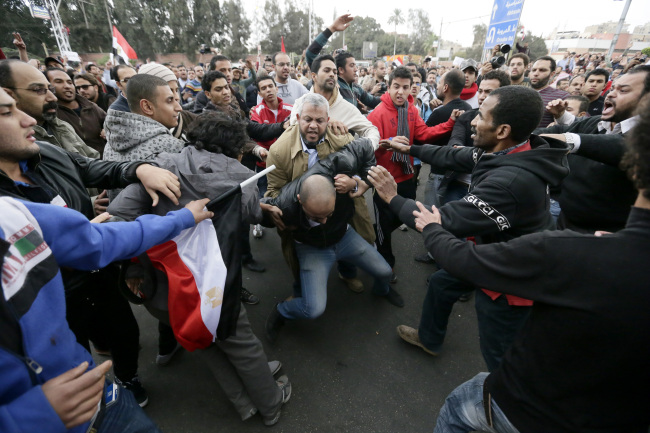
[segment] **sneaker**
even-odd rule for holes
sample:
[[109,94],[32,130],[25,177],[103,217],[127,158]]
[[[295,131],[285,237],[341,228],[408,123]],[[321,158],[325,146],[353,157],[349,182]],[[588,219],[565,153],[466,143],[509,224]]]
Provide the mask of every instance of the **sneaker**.
[[389,287],[389,292],[385,295],[383,295],[387,300],[391,304],[401,308],[405,307],[404,306],[404,301],[401,295],[391,287]]
[[285,404],[290,400],[292,389],[291,383],[286,375],[282,375],[276,382],[282,393],[282,399],[275,414],[263,417],[263,421],[264,425],[269,426],[273,426],[279,421],[281,413],[281,407]]
[[469,292],[467,292],[461,295],[458,300],[461,302],[468,302],[472,297],[473,292],[471,291]]
[[157,354],[156,359],[156,364],[163,366],[168,365],[175,354],[180,350],[182,346],[178,343],[177,343],[175,348],[170,353],[166,354]]
[[273,376],[274,376],[279,372],[282,367],[282,364],[279,360],[269,361],[268,364],[269,368]]
[[362,293],[364,290],[364,286],[362,282],[357,278],[348,278],[344,277],[339,273],[338,275],[341,280],[345,282],[349,290],[350,290],[356,293]]
[[398,229],[402,231],[408,231],[408,228],[406,224],[403,224],[399,226]]
[[260,273],[265,272],[265,267],[255,260],[254,259],[250,259],[242,263],[243,267],[253,272],[258,272]]
[[430,264],[435,264],[435,260],[431,257],[429,253],[428,252],[423,254],[415,256],[414,260],[421,263]]
[[401,325],[397,327],[397,332],[400,337],[405,341],[411,344],[419,347],[429,354],[434,356],[438,356],[438,353],[430,350],[425,347],[421,342],[419,338],[418,331],[411,327],[405,325]]
[[256,224],[253,229],[253,237],[257,239],[258,239],[262,238],[264,233],[261,224]]
[[267,337],[269,341],[274,342],[278,335],[280,329],[284,324],[286,320],[281,314],[278,310],[278,304],[276,304],[269,315],[266,321],[265,328]]
[[395,272],[393,271],[391,275],[391,277],[389,281],[391,284],[395,284],[397,281],[397,277]]
[[254,416],[258,412],[257,408],[254,407],[249,410],[250,411],[245,412],[245,414],[241,415],[241,417],[242,421],[246,421]]
[[149,402],[148,395],[146,391],[139,380],[138,376],[134,376],[131,380],[127,381],[122,381],[115,377],[115,383],[132,392],[134,396],[136,401],[140,407],[145,407]]
[[255,295],[250,292],[245,288],[242,287],[241,290],[240,294],[241,302],[251,305],[255,305],[259,303],[260,299]]

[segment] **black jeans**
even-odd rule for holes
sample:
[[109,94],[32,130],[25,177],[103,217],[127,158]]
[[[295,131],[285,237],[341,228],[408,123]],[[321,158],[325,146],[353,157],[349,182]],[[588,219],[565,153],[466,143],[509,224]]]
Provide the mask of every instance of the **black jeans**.
[[83,285],[66,294],[66,318],[77,340],[86,350],[90,351],[89,338],[96,336],[98,341],[107,344],[111,351],[115,376],[122,381],[129,381],[137,374],[138,366],[139,334],[139,328],[128,301],[118,292],[118,273],[115,267],[110,266],[97,272],[89,273]]
[[[399,227],[402,223],[397,215],[391,211],[389,205],[380,198],[378,194],[374,194],[373,198],[376,222],[375,226],[377,250],[393,269],[395,265],[395,256],[393,255],[391,242],[392,236],[392,232]],[[413,178],[397,184],[397,191],[398,195],[411,199],[416,199],[416,186]]]

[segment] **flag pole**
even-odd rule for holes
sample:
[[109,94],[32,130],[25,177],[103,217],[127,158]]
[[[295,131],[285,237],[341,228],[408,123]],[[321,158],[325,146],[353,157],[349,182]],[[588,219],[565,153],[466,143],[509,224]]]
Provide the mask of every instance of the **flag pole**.
[[244,188],[254,182],[256,183],[258,179],[262,177],[268,173],[276,169],[276,165],[271,165],[273,166],[268,167],[262,171],[247,179],[238,185],[223,193],[214,199],[209,202],[206,206],[209,209],[215,206],[234,195],[240,192]]

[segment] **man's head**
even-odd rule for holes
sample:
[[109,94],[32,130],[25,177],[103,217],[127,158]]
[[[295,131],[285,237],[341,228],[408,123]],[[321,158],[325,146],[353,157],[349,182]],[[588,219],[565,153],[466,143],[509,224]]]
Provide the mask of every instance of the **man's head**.
[[374,74],[375,78],[379,80],[383,80],[386,74],[386,66],[385,62],[381,60],[376,60],[373,66],[374,68]]
[[485,99],[472,123],[474,145],[490,153],[508,148],[526,141],[532,132],[538,125],[542,117],[544,109],[542,99],[538,92],[522,86],[506,86],[495,90]]
[[217,111],[208,111],[198,116],[189,126],[188,139],[191,144],[198,149],[218,154],[222,154],[230,158],[239,159],[242,154],[243,147],[248,140],[245,123],[225,113]]
[[167,128],[172,128],[178,125],[178,118],[179,114],[182,110],[177,97],[172,91],[167,82],[163,79],[156,76],[145,74],[137,74],[130,79],[127,85],[127,101],[132,112],[138,114],[148,117],[162,124]]
[[303,98],[303,103],[298,107],[297,117],[302,139],[308,147],[314,147],[322,140],[325,135],[329,119],[329,103],[323,96],[316,93],[308,93]]
[[159,64],[151,63],[141,67],[138,72],[138,75],[146,74],[147,75],[151,75],[163,79],[168,84],[178,101],[180,101],[180,97],[178,81],[175,73],[170,70],[169,68]]
[[78,74],[74,76],[74,84],[77,91],[79,95],[93,102],[97,101],[99,93],[99,85],[95,77],[91,74],[86,73],[84,74]]
[[359,69],[359,75],[360,77],[364,77],[366,76],[368,72],[367,68],[363,67]]
[[422,79],[420,74],[416,72],[413,76],[413,81],[411,87],[411,92],[410,92],[414,99],[415,98],[416,98],[420,91],[421,87]]
[[650,200],[650,108],[646,105],[643,109],[639,110],[639,119],[637,124],[631,131],[626,138],[627,144],[627,149],[622,161],[622,165],[627,169],[628,176],[644,199]]
[[556,88],[562,90],[567,91],[567,88],[568,90],[570,80],[568,76],[557,81],[556,86]]
[[289,78],[291,70],[291,64],[289,56],[285,53],[281,52],[278,52],[273,55],[272,59],[277,81],[281,83],[286,83]]
[[4,89],[0,88],[0,162],[19,163],[17,162],[31,158],[39,153],[39,148],[35,141],[33,126],[36,125],[36,120],[17,108],[15,101]]
[[98,78],[101,78],[103,74],[99,67],[96,65],[91,63],[85,66],[85,68],[87,72],[93,75]]
[[336,57],[336,67],[337,65],[338,76],[348,83],[351,83],[355,80],[357,71],[357,67],[355,58],[348,52],[343,52],[339,53]]
[[202,66],[198,65],[194,67],[194,71],[196,76],[196,79],[200,81],[203,79],[204,74],[204,70]]
[[237,81],[241,80],[242,74],[241,70],[237,67],[233,67],[233,81]]
[[55,57],[45,57],[44,62],[45,68],[52,68],[50,67],[58,68],[64,70],[65,70],[65,68],[62,62]]
[[413,75],[418,72],[417,69],[417,64],[413,62],[410,62],[405,65],[406,67],[411,73]]
[[176,79],[180,78],[180,75],[179,68],[175,65],[168,64],[170,65],[166,65],[171,71],[174,75],[175,75]]
[[582,95],[586,97],[591,100],[595,100],[600,96],[604,89],[609,79],[609,73],[604,69],[598,68],[588,73],[585,77],[585,83],[581,91]]
[[129,79],[138,73],[133,68],[127,65],[120,64],[115,66],[111,69],[110,74],[111,78],[115,81],[118,88],[122,93],[125,98],[127,97],[126,89]]
[[478,65],[476,61],[472,59],[468,59],[463,61],[461,65],[460,70],[464,73],[465,77],[465,83],[464,87],[469,88],[473,86],[476,81],[478,73]]
[[542,56],[535,61],[532,67],[531,72],[529,77],[532,88],[539,91],[547,87],[553,78],[556,65],[555,60],[549,56]]
[[266,57],[264,63],[264,69],[268,72],[266,73],[270,73],[274,71],[274,67],[272,59],[272,57]]
[[334,186],[331,180],[321,175],[313,175],[306,178],[302,183],[298,197],[305,215],[309,220],[320,224],[325,224],[335,211],[336,192]]
[[179,65],[178,68],[179,78],[183,80],[187,80],[188,79],[187,68],[183,65]]
[[573,96],[582,96],[582,89],[585,83],[585,75],[577,75],[570,80],[567,90],[568,93]]
[[650,73],[650,66],[642,65],[634,68],[624,75],[619,77],[613,84],[610,91],[605,99],[601,116],[602,120],[613,122],[621,122],[635,115],[637,107],[642,99],[650,93],[650,88],[648,76]]
[[233,76],[232,73],[232,68],[231,63],[228,57],[222,55],[218,55],[211,58],[209,70],[212,71],[218,71],[224,74],[227,80],[228,84],[231,84]]
[[567,103],[566,111],[570,113],[579,118],[586,116],[590,101],[584,96],[580,95],[576,96],[570,95],[565,100]]
[[256,83],[259,95],[266,103],[270,105],[274,105],[278,100],[277,96],[278,90],[274,79],[266,74],[262,76],[258,76]]
[[0,60],[0,85],[16,102],[17,108],[35,119],[40,125],[48,120],[52,120],[56,118],[57,106],[57,99],[54,93],[54,87],[49,83],[44,74],[28,64],[18,60]]
[[444,74],[439,80],[436,93],[441,100],[448,96],[454,99],[460,95],[464,87],[465,87],[466,77],[464,73],[457,69],[452,69]]
[[426,77],[426,82],[429,86],[433,87],[436,84],[437,80],[437,71],[433,70],[429,70]]
[[189,80],[194,80],[196,79],[196,75],[193,69],[191,68],[187,70],[188,81]]
[[209,71],[204,77],[201,83],[203,89],[207,97],[214,105],[223,107],[229,105],[232,99],[231,91],[225,74],[224,74],[219,71]]
[[402,106],[407,102],[413,78],[411,73],[406,67],[398,67],[389,75],[388,92],[394,105],[397,106]]
[[498,88],[508,86],[511,84],[510,78],[506,72],[501,70],[493,70],[484,75],[478,90],[478,102],[479,106],[481,106],[490,93]]
[[316,91],[332,92],[335,88],[337,79],[336,76],[337,73],[335,59],[330,55],[320,55],[312,63],[311,67],[312,77]]
[[525,54],[521,53],[518,53],[513,55],[510,59],[508,64],[511,80],[517,81],[523,77],[528,66],[530,61],[529,57]]
[[61,104],[69,103],[75,100],[76,95],[74,83],[68,74],[64,71],[57,68],[50,68],[45,71],[46,77],[55,90],[55,95]]

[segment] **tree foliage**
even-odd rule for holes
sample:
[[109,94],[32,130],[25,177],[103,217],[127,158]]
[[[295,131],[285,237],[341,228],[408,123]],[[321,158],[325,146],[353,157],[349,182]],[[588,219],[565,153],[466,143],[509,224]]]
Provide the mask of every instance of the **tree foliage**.
[[49,21],[35,18],[32,17],[29,9],[22,0],[2,0],[0,3],[0,41],[0,45],[8,47],[12,47],[11,42],[13,39],[12,32],[16,31],[20,33],[27,46],[29,52],[36,53],[41,57],[46,56],[41,45],[44,42],[49,50],[56,50],[56,41],[50,30]]
[[418,52],[427,53],[432,46],[432,42],[437,39],[431,38],[434,36],[428,14],[424,9],[409,9],[408,14],[408,26],[410,30],[409,36],[412,46],[411,52]]

